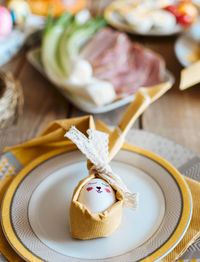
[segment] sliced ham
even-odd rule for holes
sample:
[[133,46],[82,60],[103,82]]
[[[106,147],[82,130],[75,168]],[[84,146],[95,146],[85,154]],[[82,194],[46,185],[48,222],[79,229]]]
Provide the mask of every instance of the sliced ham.
[[146,81],[143,86],[145,87],[152,86],[161,82],[164,81],[164,77],[166,69],[165,67],[165,63],[161,56],[158,56],[160,55],[153,53],[155,52],[150,51],[151,59],[152,63],[150,73],[149,71],[149,75]]
[[121,97],[136,93],[139,87],[144,86],[151,86],[159,83],[164,80],[165,64],[161,56],[158,55],[152,51],[143,47],[143,46],[136,43],[132,43],[126,34],[121,32],[115,31],[109,28],[104,28],[95,34],[95,35],[83,48],[81,52],[81,56],[89,61],[92,65],[94,73],[94,76],[102,80],[108,81],[112,83],[118,96]]
[[[118,35],[117,31],[114,31],[108,28],[104,28],[104,29],[98,31],[95,35],[83,48],[80,55],[84,58],[86,58],[91,62],[93,61],[100,56],[104,51],[108,49],[115,43],[117,35]],[[106,42],[105,40],[106,38]]]

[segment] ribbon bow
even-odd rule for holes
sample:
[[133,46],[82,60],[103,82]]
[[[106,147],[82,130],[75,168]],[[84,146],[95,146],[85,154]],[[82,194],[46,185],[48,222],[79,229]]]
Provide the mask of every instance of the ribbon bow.
[[108,165],[109,160],[108,156],[109,156],[108,146],[109,140],[109,135],[103,132],[98,131],[89,129],[87,130],[88,138],[75,127],[73,125],[71,128],[64,136],[70,139],[88,159],[92,162],[93,166],[90,170],[90,173],[94,173],[106,181],[112,186],[118,187],[122,193],[124,197],[124,206],[130,208],[134,210],[138,207],[138,193],[131,193],[118,175],[113,172],[109,164]]

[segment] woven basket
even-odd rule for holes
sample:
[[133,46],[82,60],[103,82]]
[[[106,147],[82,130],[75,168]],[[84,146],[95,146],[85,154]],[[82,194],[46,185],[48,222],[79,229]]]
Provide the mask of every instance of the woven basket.
[[0,129],[7,127],[14,123],[18,118],[18,116],[22,113],[23,103],[23,94],[21,85],[16,81],[10,73],[6,73],[0,70]]

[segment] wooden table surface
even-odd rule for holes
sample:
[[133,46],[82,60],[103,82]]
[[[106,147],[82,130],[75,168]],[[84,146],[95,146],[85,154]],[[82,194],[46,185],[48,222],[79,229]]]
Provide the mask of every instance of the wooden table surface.
[[[172,72],[176,80],[174,87],[166,94],[151,106],[146,111],[133,127],[136,128],[147,130],[169,138],[187,147],[193,151],[200,154],[200,86],[196,86],[184,91],[178,89],[181,66],[177,60],[174,53],[174,44],[176,37],[151,38],[145,37],[132,36],[133,40],[143,44],[161,54],[166,61],[167,68]],[[23,114],[20,118],[17,124],[7,129],[0,131],[0,152],[5,147],[20,143],[29,139],[35,136],[51,121],[57,119],[67,118],[75,116],[85,115],[86,113],[79,111],[58,92],[54,86],[30,65],[26,58],[27,51],[24,51],[19,54],[11,61],[2,68],[6,71],[11,71],[14,75],[21,83],[23,87],[25,101]],[[116,125],[125,110],[127,105],[111,112],[94,115],[94,118],[103,120],[106,124]]]

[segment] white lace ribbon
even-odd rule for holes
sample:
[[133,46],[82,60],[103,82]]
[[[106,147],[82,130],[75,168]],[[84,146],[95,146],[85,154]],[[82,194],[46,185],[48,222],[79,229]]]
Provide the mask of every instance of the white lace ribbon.
[[109,159],[108,157],[109,153],[108,151],[109,135],[105,133],[95,130],[87,129],[88,138],[75,127],[73,125],[70,130],[65,134],[65,138],[66,137],[73,141],[82,153],[91,161],[93,165],[91,169],[90,168],[90,173],[95,173],[103,179],[107,181],[110,185],[119,188],[122,193],[124,197],[124,206],[134,210],[138,207],[138,193],[131,193],[118,175],[114,173],[108,163]]

